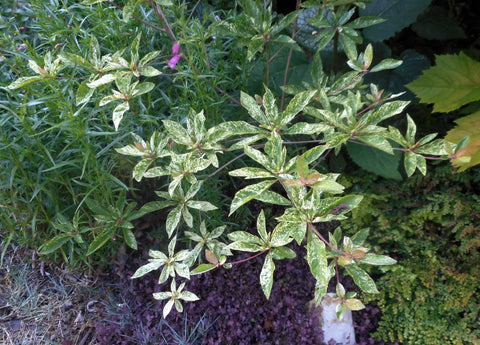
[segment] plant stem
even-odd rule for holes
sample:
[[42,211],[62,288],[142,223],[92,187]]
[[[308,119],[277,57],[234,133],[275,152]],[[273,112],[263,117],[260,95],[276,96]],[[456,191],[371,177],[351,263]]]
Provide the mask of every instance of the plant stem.
[[[248,258],[234,262],[228,264],[234,265],[246,262],[255,258],[263,254],[269,250],[266,249]],[[227,263],[223,264],[224,265]]]
[[352,255],[341,250],[335,247],[328,242],[318,231],[313,225],[311,222],[308,222],[307,224],[310,229],[325,243],[328,247],[334,251],[339,253],[343,255],[342,256],[348,257],[353,259],[353,257]]
[[333,44],[333,57],[332,68],[335,74],[336,71],[337,73],[338,63],[338,44],[339,36],[338,29],[335,33]]

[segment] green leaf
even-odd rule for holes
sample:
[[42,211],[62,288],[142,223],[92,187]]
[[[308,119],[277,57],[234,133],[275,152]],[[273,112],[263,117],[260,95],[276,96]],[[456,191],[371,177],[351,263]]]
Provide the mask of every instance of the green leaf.
[[373,67],[370,71],[371,72],[377,72],[390,69],[394,69],[400,66],[403,62],[404,61],[392,59],[385,59]]
[[162,260],[154,260],[156,261],[149,262],[149,263],[138,268],[134,274],[132,275],[131,279],[135,279],[141,277],[150,272],[156,270],[161,267],[164,263],[164,261]]
[[137,250],[137,242],[133,233],[130,229],[124,228],[123,229],[123,236],[126,244],[131,248],[135,250]]
[[31,76],[27,77],[21,77],[16,80],[9,85],[8,84],[7,88],[12,90],[27,86],[27,85],[40,81],[44,80],[44,76]]
[[262,244],[263,242],[260,238],[254,235],[244,231],[237,231],[230,233],[227,235],[230,240],[238,242],[248,242],[256,244]]
[[258,252],[263,250],[264,249],[260,246],[256,244],[249,242],[238,241],[230,243],[228,246],[224,247],[231,250],[243,251],[248,252]]
[[414,152],[408,151],[406,152],[405,153],[404,164],[406,172],[408,177],[412,176],[416,169],[417,165],[417,156]]
[[269,241],[266,229],[266,224],[265,215],[262,209],[257,218],[257,222],[256,227],[257,225],[257,230],[260,236],[265,243],[268,243]]
[[77,106],[88,102],[93,94],[95,90],[90,88],[85,84],[87,83],[84,83],[80,84],[77,90],[76,97],[76,104]]
[[373,0],[363,9],[359,9],[359,16],[375,16],[380,17],[386,21],[372,27],[368,27],[363,30],[364,37],[371,42],[376,42],[385,40],[393,36],[395,33],[412,24],[416,19],[428,6],[432,0]]
[[182,213],[182,205],[179,205],[176,207],[168,214],[166,222],[166,228],[168,236],[169,237],[171,237],[180,221]]
[[450,11],[445,8],[438,6],[429,6],[426,11],[422,14],[412,26],[412,30],[417,33],[418,36],[431,40],[440,40],[463,39],[467,38],[465,33],[455,18],[449,13]]
[[452,163],[455,167],[459,168],[459,172],[476,165],[480,163],[480,111],[460,118],[455,121],[457,125],[447,133],[447,135],[445,139],[457,145]]
[[162,120],[162,124],[163,123],[168,134],[172,139],[174,142],[189,146],[191,144],[190,139],[190,137],[186,129],[181,125],[177,122],[170,120]]
[[398,169],[401,158],[401,154],[397,152],[392,155],[372,147],[351,143],[347,143],[347,150],[352,160],[362,168],[370,172],[372,172],[383,177],[400,181],[402,177]]
[[259,183],[250,185],[239,191],[235,195],[232,201],[230,208],[229,217],[236,210],[241,206],[253,199],[257,197],[273,185],[277,180],[266,180],[268,181],[263,181]]
[[242,168],[235,170],[229,172],[229,175],[239,177],[243,177],[247,179],[264,178],[272,178],[276,175],[266,170],[261,168],[251,167],[244,167],[246,168]]
[[126,24],[129,21],[134,12],[135,8],[141,0],[128,0],[126,4],[124,5],[123,10],[123,20]]
[[265,203],[275,204],[274,205],[290,206],[292,205],[291,201],[279,194],[275,192],[268,190],[267,190],[254,198]]
[[422,103],[434,103],[434,112],[449,112],[459,108],[468,103],[480,100],[480,62],[473,60],[462,52],[457,55],[442,55],[436,56],[436,66],[432,67],[425,71],[421,77],[406,86],[417,95]]
[[210,211],[218,209],[218,208],[209,202],[205,201],[200,201],[190,200],[186,203],[187,207],[200,210],[206,212],[206,211]]
[[138,182],[140,182],[145,172],[149,167],[154,160],[154,159],[149,158],[145,158],[136,164],[133,170],[133,175],[134,179]]
[[273,276],[275,268],[275,265],[273,261],[272,254],[270,251],[266,256],[265,259],[260,275],[260,283],[263,291],[267,299],[269,299],[271,291],[271,289],[273,285]]
[[42,255],[46,255],[51,253],[55,251],[59,248],[61,247],[72,238],[72,235],[67,233],[62,233],[58,235],[57,235],[53,238],[41,246],[40,250],[40,254]]
[[352,277],[356,285],[363,291],[367,293],[379,293],[373,280],[365,271],[353,263],[352,265],[343,266],[347,273],[349,275]]
[[129,104],[128,102],[124,102],[115,107],[112,118],[116,132],[118,129],[120,123],[123,118],[124,113],[128,110],[129,110]]
[[216,268],[216,265],[210,264],[201,264],[189,273],[192,275],[194,275],[201,274],[207,272]]
[[295,95],[293,99],[289,103],[284,112],[280,114],[280,121],[279,125],[282,127],[287,125],[298,113],[304,109],[304,108],[316,94],[317,90],[311,91],[305,91]]
[[247,94],[242,91],[241,94],[241,102],[242,106],[246,109],[251,117],[261,124],[265,125],[269,125],[270,124],[268,120],[263,112],[261,108],[254,98]]
[[371,265],[392,265],[396,263],[397,261],[389,257],[384,255],[380,255],[369,253],[368,253],[363,257],[356,260],[360,262]]
[[346,307],[351,310],[354,311],[356,311],[361,310],[365,308],[365,306],[360,300],[356,299],[347,299],[345,302]]
[[97,235],[88,248],[86,255],[90,255],[99,249],[109,241],[114,233],[116,229],[112,226],[110,226],[106,228],[98,235]]
[[296,257],[296,252],[291,249],[287,247],[283,246],[279,247],[276,247],[272,249],[272,255],[273,259],[281,260],[282,259],[289,258],[287,259],[292,259]]
[[325,243],[310,229],[308,230],[307,247],[307,261],[313,276],[314,276],[317,281],[324,285],[328,285],[328,266],[325,247]]

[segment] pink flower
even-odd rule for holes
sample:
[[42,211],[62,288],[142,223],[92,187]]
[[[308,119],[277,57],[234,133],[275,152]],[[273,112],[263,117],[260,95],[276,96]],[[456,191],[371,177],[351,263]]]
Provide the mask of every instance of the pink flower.
[[179,50],[179,41],[172,46],[172,51],[173,57],[168,61],[168,65],[171,69],[176,70],[176,65],[183,54],[178,54]]
[[25,50],[27,47],[28,46],[24,43],[20,44],[17,48],[17,50]]

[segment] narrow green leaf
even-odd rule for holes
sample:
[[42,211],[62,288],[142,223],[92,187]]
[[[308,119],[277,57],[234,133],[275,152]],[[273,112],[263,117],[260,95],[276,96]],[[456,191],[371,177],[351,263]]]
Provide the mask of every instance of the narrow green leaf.
[[385,59],[373,67],[370,71],[371,72],[377,72],[389,69],[394,69],[400,66],[403,62],[404,61],[392,59]]
[[172,139],[175,143],[179,143],[188,146],[192,144],[190,141],[191,140],[189,135],[186,129],[178,123],[174,121],[170,120],[162,120],[162,122],[168,134]]
[[293,99],[289,103],[286,108],[284,112],[280,114],[280,124],[279,122],[280,127],[287,126],[297,114],[305,108],[305,107],[315,95],[317,92],[317,90],[313,90],[309,91],[305,91],[295,95]]
[[404,163],[406,172],[408,177],[412,176],[416,169],[417,165],[417,160],[416,155],[414,152],[408,151],[405,153]]
[[9,85],[8,84],[7,88],[12,90],[27,86],[28,85],[45,79],[44,78],[43,76],[30,76],[28,77],[21,77],[16,80]]
[[134,179],[138,182],[140,182],[145,172],[149,167],[154,160],[155,159],[149,158],[144,158],[136,164],[133,170],[133,175]]
[[46,255],[52,253],[69,241],[72,237],[72,235],[67,233],[64,233],[57,235],[53,238],[40,247],[40,254],[42,255]]
[[97,235],[88,248],[86,255],[90,255],[99,249],[108,242],[115,231],[115,227],[111,226],[104,228],[104,230],[98,235]]
[[271,289],[273,285],[273,275],[275,268],[275,264],[274,264],[271,252],[270,252],[266,255],[265,259],[260,275],[260,283],[263,291],[267,299],[269,299],[271,291]]
[[254,198],[265,203],[275,204],[274,205],[290,206],[292,205],[291,201],[279,194],[275,192],[268,190],[267,190]]
[[257,218],[257,222],[256,227],[257,225],[257,230],[260,236],[265,243],[267,243],[270,241],[269,240],[266,229],[266,224],[265,215],[262,209],[258,217]]
[[128,102],[124,102],[115,107],[112,118],[116,132],[118,129],[120,123],[123,118],[124,113],[128,110],[129,110],[129,104]]

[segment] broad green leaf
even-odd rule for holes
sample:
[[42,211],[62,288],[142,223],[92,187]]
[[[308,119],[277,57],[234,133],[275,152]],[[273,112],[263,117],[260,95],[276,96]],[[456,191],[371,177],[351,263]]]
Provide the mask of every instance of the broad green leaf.
[[281,260],[282,259],[289,258],[287,259],[292,259],[296,257],[296,252],[291,249],[287,247],[283,246],[279,247],[276,247],[272,249],[272,255],[273,259]]
[[218,208],[209,202],[205,201],[200,201],[190,200],[186,203],[187,207],[200,210],[205,212],[208,211],[216,210]]
[[87,86],[86,83],[81,83],[83,84],[80,84],[77,90],[76,97],[76,104],[77,106],[88,102],[93,94],[95,90]]
[[314,276],[317,281],[324,285],[328,285],[328,266],[325,247],[325,243],[310,229],[308,230],[307,247],[307,261],[313,276]]
[[165,305],[163,309],[163,313],[162,313],[164,320],[167,317],[171,310],[176,300],[174,299],[169,299],[167,303]]
[[275,268],[275,265],[273,261],[272,254],[270,251],[266,256],[265,259],[260,275],[260,283],[263,291],[267,299],[269,299],[273,282],[273,276]]
[[274,231],[278,231],[280,233],[284,234],[289,233],[291,237],[293,237],[298,244],[299,245],[300,245],[305,237],[306,232],[307,228],[307,224],[304,222],[289,222],[283,221],[278,224],[274,230]]
[[427,8],[431,1],[432,0],[373,0],[363,9],[359,8],[359,13],[360,17],[369,16],[374,16],[379,17],[385,20],[383,23],[379,23],[371,27],[368,27],[363,30],[364,37],[371,42],[377,42],[385,40],[393,36],[395,33],[412,24],[421,13]]
[[443,40],[466,39],[467,37],[460,24],[455,17],[451,15],[451,11],[449,9],[438,6],[429,6],[426,10],[417,20],[412,26],[412,30],[417,33],[418,36],[431,40]]
[[137,85],[133,91],[132,96],[139,96],[146,93],[150,92],[155,86],[155,84],[151,82],[145,82]]
[[[452,161],[453,166],[459,168],[459,172],[464,170],[480,163],[480,111],[467,116],[462,117],[456,120],[455,121],[457,125],[447,133],[446,140],[456,144],[466,143],[466,145],[460,145],[458,150],[456,150],[455,155]],[[467,142],[464,138],[468,138]]]
[[237,241],[229,244],[229,245],[225,247],[230,250],[244,251],[247,252],[258,252],[263,250],[263,248],[257,244],[256,244],[249,242]]
[[115,80],[116,79],[116,75],[112,74],[106,74],[101,77],[100,78],[86,84],[89,88],[96,88],[100,86],[111,82]]
[[347,299],[345,302],[346,307],[351,310],[354,311],[356,311],[361,310],[365,308],[365,305],[358,299]]
[[153,159],[149,158],[145,158],[136,164],[133,170],[133,175],[134,179],[138,182],[140,182],[145,172],[149,167],[153,161]]
[[71,239],[73,238],[71,234],[66,233],[62,233],[58,235],[57,235],[53,238],[40,247],[40,254],[42,255],[46,255],[51,253],[57,250],[57,249],[61,247]]
[[274,229],[272,232],[271,236],[270,245],[274,247],[281,247],[289,243],[293,240],[293,237],[291,231],[292,231],[292,227],[286,226],[285,223],[279,223]]
[[291,201],[279,194],[275,192],[268,190],[267,190],[254,198],[265,203],[275,204],[274,205],[290,206],[292,205]]
[[305,91],[298,94],[294,96],[294,98],[290,101],[285,110],[280,116],[280,121],[279,125],[282,127],[290,123],[297,114],[304,109],[304,108],[310,101],[317,92],[317,89],[312,91]]
[[204,273],[216,268],[216,265],[210,264],[201,264],[189,273],[191,273],[191,275],[195,275]]
[[362,168],[370,172],[372,172],[383,177],[399,181],[403,179],[398,169],[401,158],[401,154],[397,151],[392,155],[372,147],[353,143],[347,143],[347,150],[352,160]]
[[125,243],[131,248],[135,250],[137,250],[137,242],[133,233],[131,229],[123,228],[123,235]]
[[130,20],[131,16],[132,16],[136,6],[142,0],[128,0],[124,6],[123,9],[123,21],[126,23]]
[[176,207],[168,214],[166,222],[166,228],[168,236],[169,237],[171,237],[180,221],[182,214],[182,205],[179,205]]
[[434,103],[434,112],[449,112],[459,108],[466,104],[480,100],[480,62],[472,59],[462,52],[457,55],[442,55],[436,56],[436,65],[423,72],[423,75],[406,86],[417,95],[422,103]]
[[172,139],[175,143],[178,143],[189,146],[194,143],[190,142],[190,137],[186,129],[181,125],[177,122],[170,120],[162,120],[163,123],[168,134]]
[[238,242],[239,241],[244,242],[248,242],[258,244],[263,244],[262,240],[258,237],[247,232],[243,231],[237,231],[230,233],[227,235],[230,240]]
[[244,167],[246,168],[242,168],[234,170],[229,172],[229,175],[239,177],[243,177],[247,179],[264,178],[274,178],[275,176],[276,175],[266,170],[261,168],[251,167]]
[[390,69],[394,69],[400,66],[403,62],[404,61],[392,59],[385,59],[383,60],[372,68],[371,70],[370,68],[370,72],[377,72]]
[[241,206],[253,199],[257,197],[273,185],[277,180],[268,180],[255,184],[249,185],[236,193],[231,203],[229,215],[230,215]]
[[179,299],[189,302],[191,302],[199,300],[199,297],[197,296],[193,293],[189,291],[182,291],[179,296]]
[[270,124],[266,117],[261,108],[254,98],[247,94],[242,91],[241,94],[241,102],[242,106],[246,109],[251,117],[261,124],[265,125],[269,125]]
[[415,171],[417,167],[417,155],[413,152],[408,151],[406,152],[405,153],[404,164],[406,172],[408,177],[412,176]]
[[254,36],[250,42],[248,46],[247,54],[247,58],[250,62],[255,55],[255,54],[263,49],[265,43],[263,39],[262,38],[258,36]]
[[345,272],[352,277],[355,283],[363,292],[370,293],[378,293],[375,283],[371,277],[362,269],[353,263],[352,265],[347,265],[342,267],[347,271]]
[[357,260],[358,261],[362,263],[373,265],[392,265],[396,263],[397,261],[389,257],[384,255],[380,255],[369,253],[368,252],[365,256]]
[[160,260],[156,260],[149,263],[138,268],[131,278],[132,279],[138,278],[141,277],[150,272],[156,270],[161,267],[164,263],[164,261]]
[[31,76],[27,77],[21,77],[16,80],[6,87],[9,89],[13,90],[19,88],[24,87],[28,85],[45,79],[44,78],[43,76]]
[[124,113],[130,108],[128,102],[124,102],[115,107],[112,118],[114,125],[116,131],[117,131],[120,123],[123,118]]
[[329,131],[331,128],[331,126],[321,123],[314,123],[298,122],[293,125],[289,128],[283,131],[282,130],[282,134],[287,134],[291,135],[296,134],[302,134],[307,135],[318,134]]

